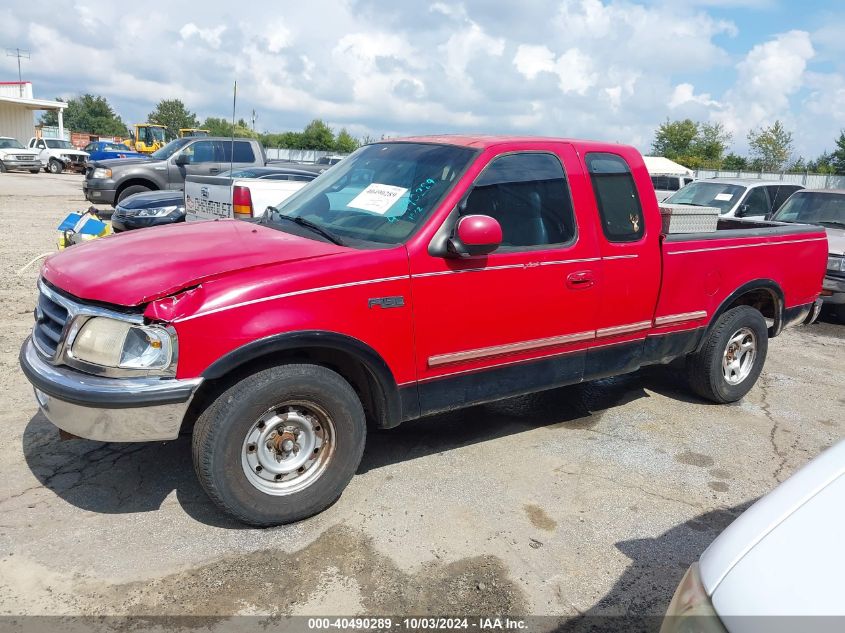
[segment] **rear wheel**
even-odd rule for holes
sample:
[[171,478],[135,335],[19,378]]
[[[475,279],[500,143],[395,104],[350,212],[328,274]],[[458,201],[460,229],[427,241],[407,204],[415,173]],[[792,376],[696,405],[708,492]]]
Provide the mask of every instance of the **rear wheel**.
[[841,323],[845,323],[845,304],[839,304],[834,307],[834,312]]
[[700,350],[689,355],[686,364],[688,380],[693,391],[703,398],[719,403],[735,402],[745,396],[755,383],[759,376],[766,358],[768,342],[768,330],[765,320],[760,312],[750,306],[739,306],[728,311],[721,316],[708,334]]
[[5,173],[7,170],[5,166],[1,160],[0,162],[0,173]]
[[221,509],[242,522],[264,527],[297,521],[321,512],[338,498],[354,474],[363,453],[366,431],[363,407],[353,388],[338,374],[322,366],[299,364],[270,368],[247,377],[221,394],[199,418],[194,428],[192,446],[194,466],[201,484],[210,497]]
[[143,185],[133,185],[126,187],[119,192],[117,198],[117,202],[121,202],[126,198],[137,193],[146,192],[152,190],[148,187]]
[[64,168],[61,162],[55,159],[51,159],[48,164],[47,168],[50,173],[55,174],[61,174]]

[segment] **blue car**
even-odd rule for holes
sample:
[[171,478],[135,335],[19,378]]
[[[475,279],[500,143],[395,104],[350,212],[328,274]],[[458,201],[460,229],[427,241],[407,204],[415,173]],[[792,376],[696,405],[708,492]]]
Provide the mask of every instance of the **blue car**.
[[105,141],[96,141],[88,144],[83,150],[89,153],[88,161],[121,158],[144,158],[146,155],[132,150],[120,143]]

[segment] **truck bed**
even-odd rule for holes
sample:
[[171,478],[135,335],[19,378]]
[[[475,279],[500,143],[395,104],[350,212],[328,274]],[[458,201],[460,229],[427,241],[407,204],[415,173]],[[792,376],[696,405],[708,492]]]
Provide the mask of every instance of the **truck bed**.
[[[665,235],[661,240],[663,268],[663,281],[655,315],[656,326],[666,328],[708,324],[719,309],[734,297],[754,289],[762,293],[768,293],[782,309],[783,318],[777,320],[775,314],[763,314],[774,322],[772,334],[806,315],[816,298],[824,275],[827,248],[819,248],[818,243],[827,241],[826,232],[817,226],[720,218],[716,232]],[[665,315],[698,317],[679,321],[665,320]]]

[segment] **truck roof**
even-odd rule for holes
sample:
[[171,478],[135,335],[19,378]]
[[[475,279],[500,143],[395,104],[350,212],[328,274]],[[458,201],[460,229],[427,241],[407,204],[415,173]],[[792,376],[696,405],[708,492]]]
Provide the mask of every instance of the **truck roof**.
[[483,149],[493,146],[508,143],[554,142],[558,143],[585,144],[598,148],[602,147],[613,148],[623,148],[630,149],[631,146],[621,144],[587,140],[552,137],[516,135],[480,135],[444,134],[442,135],[426,135],[387,139],[383,142],[417,142],[445,144]]

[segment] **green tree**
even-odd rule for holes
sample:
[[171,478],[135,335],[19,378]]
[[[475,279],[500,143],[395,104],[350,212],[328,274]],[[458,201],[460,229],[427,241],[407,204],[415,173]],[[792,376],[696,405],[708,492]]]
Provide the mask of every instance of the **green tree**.
[[330,127],[320,119],[314,119],[305,127],[301,135],[301,149],[305,149],[331,151],[335,145],[334,135]]
[[725,130],[723,124],[719,123],[700,123],[698,126],[698,133],[693,139],[690,146],[690,155],[701,159],[707,161],[718,163],[722,161],[724,154],[728,147],[732,138],[731,134]]
[[814,173],[829,174],[835,173],[835,170],[832,164],[832,155],[824,151],[820,156],[815,159],[808,162],[807,166],[807,170]]
[[335,139],[334,150],[343,153],[350,153],[356,150],[360,146],[359,141],[352,136],[345,128],[342,128]]
[[[107,100],[103,97],[86,93],[67,101],[68,105],[63,114],[63,126],[69,130],[107,136],[127,136],[127,127],[120,117],[116,114]],[[58,120],[56,111],[47,111],[41,118],[41,124],[49,126],[58,126]],[[57,97],[56,101],[63,101]]]
[[786,130],[780,120],[776,120],[771,126],[749,131],[747,138],[752,156],[753,162],[765,171],[779,171],[791,156],[793,144],[792,133]]
[[721,169],[736,170],[738,171],[747,169],[749,165],[748,160],[744,157],[731,152],[724,156],[721,163]]
[[166,126],[168,138],[178,138],[179,128],[195,128],[199,126],[199,123],[195,113],[189,111],[181,100],[177,99],[164,99],[159,101],[155,108],[148,116],[148,122]]
[[655,137],[652,144],[651,153],[657,156],[662,156],[674,160],[684,156],[688,156],[692,154],[693,143],[699,134],[699,124],[690,119],[678,121],[671,121],[667,119],[665,123],[661,124],[655,133]]
[[[209,130],[210,136],[216,136],[231,137],[233,133],[232,123],[224,118],[216,117],[207,117],[202,124],[201,128]],[[234,136],[241,138],[259,138],[259,135],[248,127],[245,121],[241,119],[234,125]]]
[[830,155],[829,164],[835,174],[845,175],[845,130],[843,130],[835,142],[836,148]]

